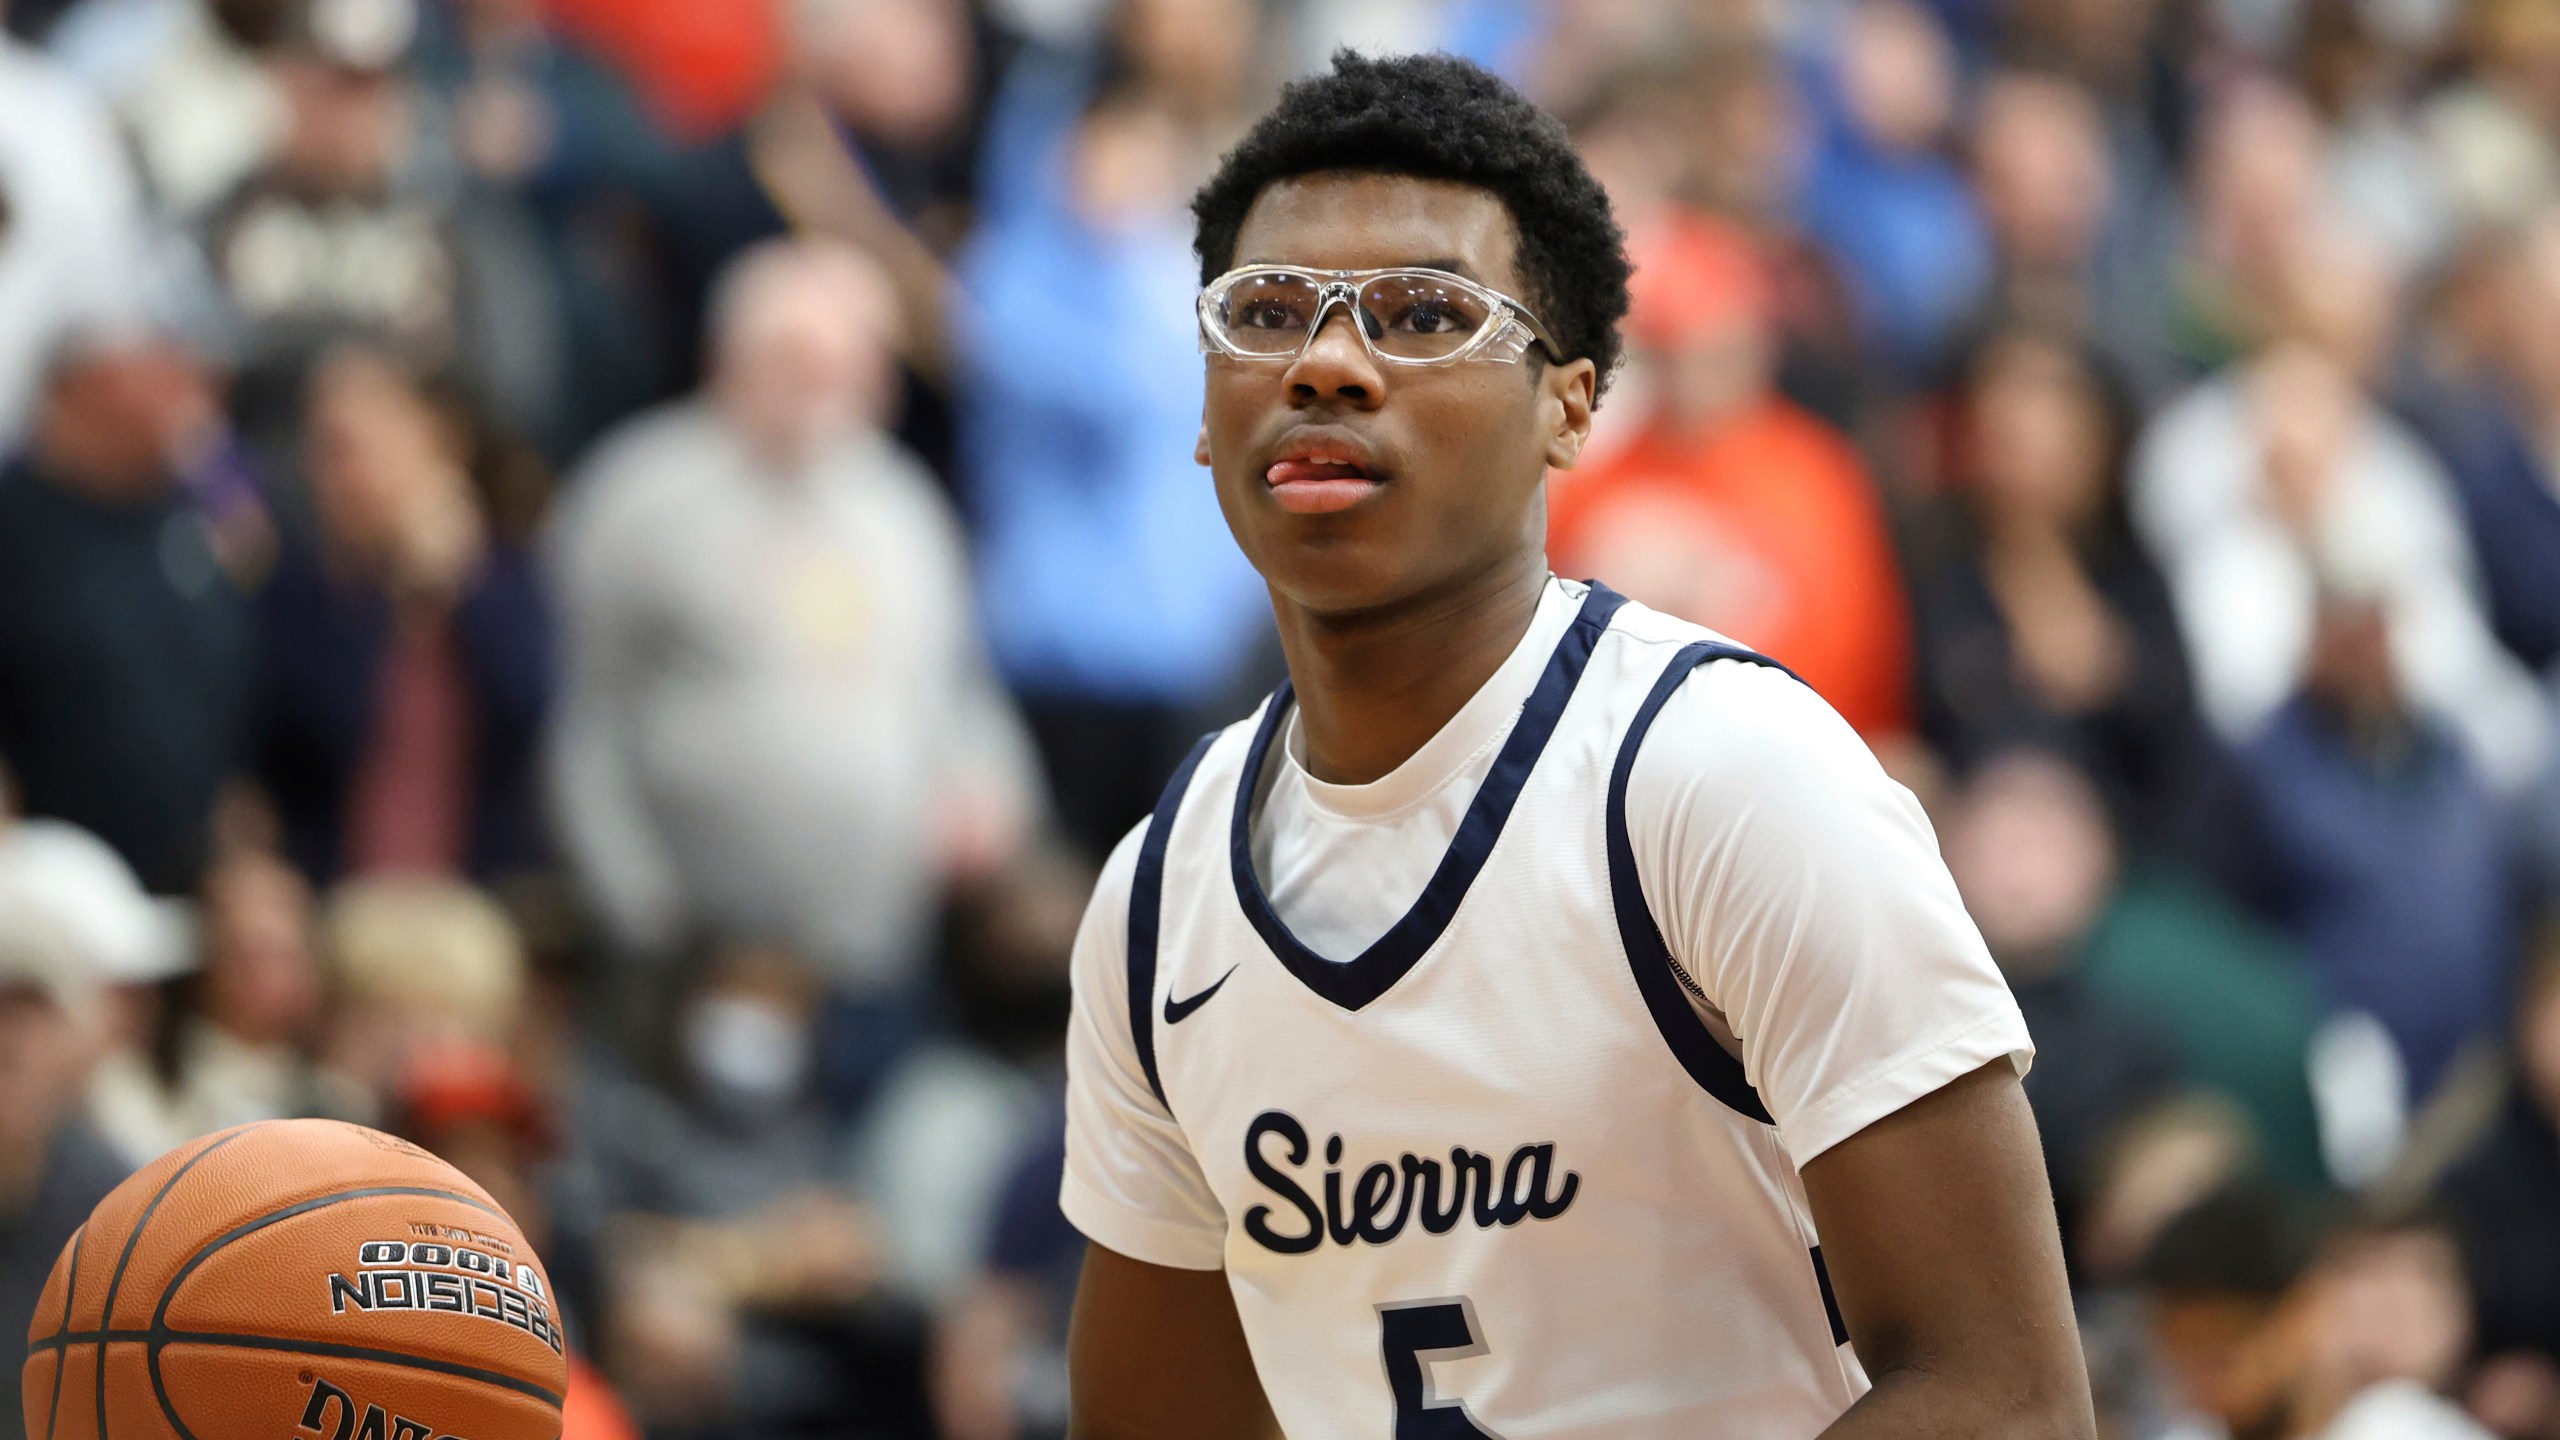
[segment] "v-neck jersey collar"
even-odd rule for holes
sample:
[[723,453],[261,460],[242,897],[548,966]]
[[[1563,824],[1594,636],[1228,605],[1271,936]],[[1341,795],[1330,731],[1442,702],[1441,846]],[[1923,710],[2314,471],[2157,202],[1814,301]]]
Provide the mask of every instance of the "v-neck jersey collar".
[[1310,989],[1343,1009],[1357,1011],[1385,994],[1428,953],[1448,927],[1496,844],[1520,795],[1572,697],[1595,646],[1625,599],[1596,583],[1589,588],[1538,669],[1527,700],[1427,885],[1398,921],[1358,956],[1338,963],[1311,950],[1281,921],[1255,871],[1251,843],[1252,813],[1265,766],[1292,705],[1292,687],[1284,680],[1269,702],[1243,759],[1229,815],[1230,870],[1235,897],[1249,922],[1288,971]]
[[1440,730],[1390,773],[1366,784],[1325,782],[1306,768],[1302,713],[1290,706],[1275,763],[1283,769],[1280,777],[1299,787],[1316,810],[1343,818],[1371,820],[1389,817],[1431,797],[1461,774],[1476,757],[1505,734],[1535,690],[1556,645],[1580,611],[1590,587],[1549,576],[1527,630],[1507,658]]

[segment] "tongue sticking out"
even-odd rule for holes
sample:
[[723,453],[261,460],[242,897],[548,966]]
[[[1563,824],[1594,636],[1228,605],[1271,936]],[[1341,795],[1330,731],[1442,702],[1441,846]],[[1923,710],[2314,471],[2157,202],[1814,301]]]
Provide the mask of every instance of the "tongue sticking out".
[[1303,514],[1331,513],[1353,506],[1379,487],[1362,467],[1347,461],[1308,458],[1277,461],[1265,473],[1275,499],[1284,509]]

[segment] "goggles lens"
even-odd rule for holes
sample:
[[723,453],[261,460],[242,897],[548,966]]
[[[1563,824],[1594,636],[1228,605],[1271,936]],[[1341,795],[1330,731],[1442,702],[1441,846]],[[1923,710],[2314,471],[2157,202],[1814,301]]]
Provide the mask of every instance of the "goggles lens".
[[[1365,278],[1356,293],[1355,316],[1368,342],[1381,353],[1400,360],[1429,361],[1451,358],[1504,317],[1498,303],[1444,275],[1418,271],[1385,273]],[[1327,291],[1340,289],[1309,276],[1277,271],[1239,273],[1206,310],[1225,341],[1241,352],[1283,357],[1298,352],[1327,308]]]

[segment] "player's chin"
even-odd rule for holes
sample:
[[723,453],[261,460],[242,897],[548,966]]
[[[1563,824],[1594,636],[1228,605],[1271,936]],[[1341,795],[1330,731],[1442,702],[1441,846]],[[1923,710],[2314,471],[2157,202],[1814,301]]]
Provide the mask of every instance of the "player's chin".
[[1316,616],[1354,616],[1397,603],[1413,588],[1416,563],[1391,533],[1381,533],[1351,522],[1315,527],[1274,527],[1297,530],[1294,534],[1263,533],[1247,554],[1275,591],[1299,609]]

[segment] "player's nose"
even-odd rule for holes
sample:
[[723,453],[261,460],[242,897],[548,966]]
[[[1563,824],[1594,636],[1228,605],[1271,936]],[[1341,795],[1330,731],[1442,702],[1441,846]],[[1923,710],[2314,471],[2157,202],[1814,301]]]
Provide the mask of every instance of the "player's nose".
[[1373,408],[1384,399],[1385,379],[1382,366],[1359,334],[1357,314],[1348,306],[1337,306],[1323,318],[1314,336],[1291,362],[1284,379],[1293,401],[1304,404],[1328,399],[1348,402],[1360,408]]

